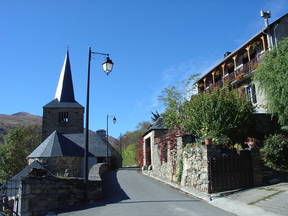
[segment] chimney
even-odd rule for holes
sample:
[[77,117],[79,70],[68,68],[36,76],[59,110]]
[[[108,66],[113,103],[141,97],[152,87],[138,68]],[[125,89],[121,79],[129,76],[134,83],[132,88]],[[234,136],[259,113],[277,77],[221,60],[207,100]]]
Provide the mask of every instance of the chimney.
[[271,18],[271,11],[265,11],[261,10],[260,13],[261,17],[264,18],[265,26],[267,29],[266,35],[267,37],[268,48],[270,51],[273,47],[273,44],[271,32],[270,28],[268,28],[269,26],[269,18]]
[[97,135],[98,135],[102,138],[106,138],[106,130],[102,129],[96,131]]
[[268,27],[269,25],[269,18],[271,18],[271,11],[265,11],[261,10],[260,13],[261,17],[264,18],[265,23],[265,27]]

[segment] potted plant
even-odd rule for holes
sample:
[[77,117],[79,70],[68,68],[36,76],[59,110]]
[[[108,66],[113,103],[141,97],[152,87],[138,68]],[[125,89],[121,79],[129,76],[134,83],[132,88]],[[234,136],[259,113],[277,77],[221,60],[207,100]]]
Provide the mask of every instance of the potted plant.
[[205,146],[206,145],[210,145],[214,142],[212,142],[212,137],[210,136],[206,136],[204,139]]
[[247,141],[246,144],[248,145],[249,149],[256,147],[256,138],[252,137],[247,137]]

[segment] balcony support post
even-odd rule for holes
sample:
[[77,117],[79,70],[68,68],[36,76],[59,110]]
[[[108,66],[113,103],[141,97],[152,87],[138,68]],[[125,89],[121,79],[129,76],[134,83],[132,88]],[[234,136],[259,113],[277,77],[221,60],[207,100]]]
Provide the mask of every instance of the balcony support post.
[[225,63],[221,65],[222,69],[223,77],[225,76],[225,64],[227,63]]
[[267,47],[266,48],[265,38],[262,34],[261,38],[264,51],[266,51]]
[[213,71],[212,74],[213,86],[215,83],[215,71]]
[[250,49],[251,45],[249,45],[245,48],[246,50],[248,55],[248,59],[250,63],[251,58],[250,60]]
[[207,77],[203,78],[204,88],[205,91],[206,87],[206,78]]

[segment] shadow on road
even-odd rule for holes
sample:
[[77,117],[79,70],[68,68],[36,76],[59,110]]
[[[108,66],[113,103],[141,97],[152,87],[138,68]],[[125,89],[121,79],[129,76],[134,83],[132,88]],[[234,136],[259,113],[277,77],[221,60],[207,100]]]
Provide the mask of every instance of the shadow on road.
[[128,200],[129,198],[125,192],[122,189],[118,181],[117,176],[117,171],[113,170],[104,175],[103,180],[103,199],[100,200],[96,202],[84,203],[79,204],[79,205],[67,208],[63,210],[58,211],[58,213],[66,213],[81,210],[97,207],[104,206],[108,204],[117,203],[124,200]]
[[[77,206],[70,207],[65,209],[65,210],[58,211],[57,213],[67,213],[75,211],[83,210],[98,207],[105,206],[111,204],[117,203],[122,205],[123,204],[127,204],[148,203],[160,203],[181,202],[185,203],[186,202],[190,202],[199,201],[198,199],[180,200],[171,200],[167,199],[161,200],[136,200],[138,201],[132,200],[128,201],[130,198],[121,187],[121,186],[118,181],[117,176],[117,171],[114,170],[107,173],[103,178],[103,199],[100,200],[96,202],[84,203],[80,204]],[[134,171],[140,169],[137,167],[126,167],[119,170],[121,170]]]

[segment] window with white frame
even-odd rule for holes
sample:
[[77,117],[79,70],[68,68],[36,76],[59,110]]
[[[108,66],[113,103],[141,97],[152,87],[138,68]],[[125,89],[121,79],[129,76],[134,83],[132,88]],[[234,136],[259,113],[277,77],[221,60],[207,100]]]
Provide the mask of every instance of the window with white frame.
[[256,94],[255,85],[253,84],[249,85],[246,87],[246,95],[247,101],[248,101],[254,104],[257,103],[257,99]]

